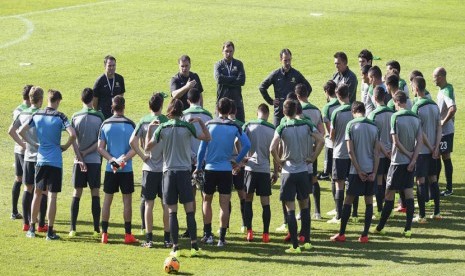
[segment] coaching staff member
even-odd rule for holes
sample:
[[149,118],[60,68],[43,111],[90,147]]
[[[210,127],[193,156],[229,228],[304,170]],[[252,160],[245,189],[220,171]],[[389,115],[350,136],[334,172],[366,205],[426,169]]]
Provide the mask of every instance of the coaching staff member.
[[195,73],[190,71],[191,65],[191,61],[189,55],[182,55],[178,60],[179,72],[172,77],[170,83],[170,88],[172,97],[176,99],[180,99],[182,101],[184,110],[189,109],[190,105],[188,101],[188,91],[193,88],[195,88],[199,91],[200,95],[200,106],[203,106],[203,97],[201,93],[204,91],[199,76]]

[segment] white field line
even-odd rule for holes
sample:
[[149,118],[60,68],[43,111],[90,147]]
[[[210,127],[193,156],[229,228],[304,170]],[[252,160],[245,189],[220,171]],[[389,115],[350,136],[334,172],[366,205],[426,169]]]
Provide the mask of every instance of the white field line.
[[28,40],[34,31],[34,26],[33,22],[21,16],[17,16],[14,18],[17,18],[22,21],[26,26],[26,32],[20,37],[16,39],[12,40],[0,45],[0,49],[2,49],[7,48],[11,46],[22,42]]

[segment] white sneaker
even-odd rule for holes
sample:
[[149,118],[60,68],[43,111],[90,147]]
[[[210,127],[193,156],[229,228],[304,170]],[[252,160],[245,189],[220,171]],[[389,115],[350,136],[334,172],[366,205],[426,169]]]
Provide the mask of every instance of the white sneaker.
[[332,219],[327,221],[328,224],[340,224],[341,220],[336,218],[337,217],[333,217]]
[[224,241],[219,240],[217,244],[218,247],[224,247],[226,245],[226,241],[222,242]]
[[241,226],[241,230],[240,228],[241,233],[246,233],[247,229],[247,227],[245,226]]
[[337,213],[336,209],[334,209],[328,212],[327,213],[328,216],[335,216]]
[[321,214],[317,213],[316,212],[313,216],[313,220],[321,220],[322,219]]
[[287,233],[288,231],[287,224],[282,224],[280,227],[276,228],[276,232],[280,232]]
[[213,236],[214,235],[209,235],[211,236],[206,237],[208,236],[204,236],[201,240],[201,242],[208,244],[213,244],[214,241]]

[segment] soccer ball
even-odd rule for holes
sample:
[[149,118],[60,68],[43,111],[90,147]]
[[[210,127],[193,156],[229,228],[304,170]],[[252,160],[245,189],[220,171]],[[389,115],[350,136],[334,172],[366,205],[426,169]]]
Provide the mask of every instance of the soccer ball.
[[166,273],[176,273],[179,271],[180,265],[180,264],[177,258],[175,257],[170,257],[167,257],[164,262],[164,269]]

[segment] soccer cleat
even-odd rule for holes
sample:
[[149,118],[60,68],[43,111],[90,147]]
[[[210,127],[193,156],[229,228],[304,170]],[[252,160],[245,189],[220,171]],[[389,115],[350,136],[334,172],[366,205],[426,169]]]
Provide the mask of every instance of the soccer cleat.
[[247,227],[245,226],[241,226],[240,232],[242,233],[246,233],[247,231]]
[[224,241],[219,240],[217,244],[217,247],[224,247],[227,243],[228,242]]
[[315,213],[313,216],[313,220],[321,220],[322,218],[321,214],[319,213]]
[[442,220],[443,218],[441,214],[439,212],[438,214],[434,214],[430,216],[431,219],[436,220]]
[[191,248],[190,255],[192,257],[204,256],[205,254],[205,252],[200,248],[197,250],[196,250],[193,248]]
[[402,231],[402,235],[407,238],[410,238],[412,235],[412,231],[410,230],[404,231],[406,230]]
[[77,235],[76,231],[70,231],[68,235],[70,238],[74,237],[78,236]]
[[280,227],[276,228],[276,232],[286,232],[288,231],[287,224],[282,224]]
[[21,219],[24,217],[19,213],[12,213],[10,217],[12,220]]
[[172,243],[171,241],[167,240],[165,240],[164,243],[164,247],[167,248],[171,248],[173,244]]
[[190,235],[187,229],[183,234],[180,235],[181,238],[190,238]]
[[294,248],[291,246],[290,248],[285,250],[285,253],[294,254],[301,254],[301,250],[300,247]]
[[341,220],[342,219],[336,219],[338,218],[334,217],[332,219],[327,221],[328,224],[340,224]]
[[48,224],[44,224],[44,226],[38,226],[37,231],[40,232],[47,232],[48,230]]
[[215,243],[214,242],[214,240],[213,235],[207,236],[205,235],[201,240],[202,243],[211,244]]
[[386,235],[386,231],[383,229],[379,230],[375,227],[371,227],[373,228],[370,228],[370,233],[375,234],[382,235]]
[[399,204],[397,208],[395,210],[396,212],[405,213],[406,213],[406,207],[403,207]]
[[247,235],[246,240],[249,242],[253,241],[253,233],[252,229],[248,230],[247,231]]
[[368,240],[368,236],[360,236],[358,240],[360,243],[368,243],[369,239]]
[[46,240],[49,241],[56,240],[60,239],[60,236],[54,233],[52,235],[48,235],[47,233],[46,238]]
[[269,233],[263,233],[262,235],[262,239],[263,243],[269,243],[270,241]]
[[351,219],[352,223],[358,223],[359,221],[359,220],[358,216],[353,216]]
[[23,231],[28,231],[30,229],[30,225],[28,224],[23,224],[22,232]]
[[173,249],[170,253],[170,256],[173,257],[178,258],[181,254],[180,255],[180,250],[178,249],[175,250],[174,247]]
[[101,239],[101,243],[106,244],[108,243],[108,233],[102,233]]
[[446,197],[450,196],[454,193],[453,192],[452,190],[445,190],[441,192],[440,195]]
[[135,238],[132,234],[125,234],[124,243],[126,244],[130,244],[139,242],[139,240]]
[[331,237],[330,236],[330,240],[334,242],[345,242],[346,240],[346,238],[344,234],[339,234],[339,233],[335,235]]
[[427,222],[426,218],[425,217],[421,217],[417,216],[411,220],[416,223],[422,224],[426,224]]
[[26,237],[29,238],[35,238],[35,236],[36,236],[34,231],[28,230],[26,234]]
[[301,244],[305,243],[305,237],[303,235],[299,235],[298,240],[299,243]]
[[310,242],[307,242],[302,245],[304,246],[300,246],[307,250],[309,250],[313,248]]
[[153,243],[152,241],[148,241],[143,243],[142,242],[141,247],[147,248],[151,248],[153,247]]
[[328,216],[335,216],[337,214],[337,210],[335,209],[332,210],[326,213]]
[[96,231],[94,231],[92,237],[95,238],[100,238],[101,237],[101,233],[100,233]]
[[290,233],[287,233],[287,234],[284,239],[284,242],[289,242],[291,240],[291,236]]
[[323,173],[318,174],[317,179],[320,180],[329,180],[329,174],[325,173],[321,172]]

